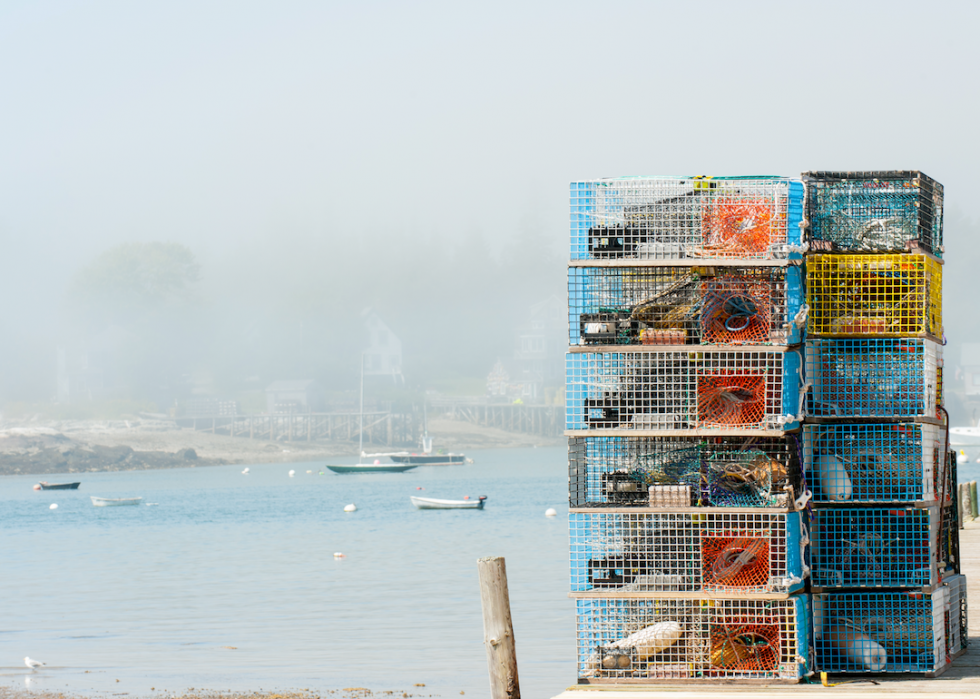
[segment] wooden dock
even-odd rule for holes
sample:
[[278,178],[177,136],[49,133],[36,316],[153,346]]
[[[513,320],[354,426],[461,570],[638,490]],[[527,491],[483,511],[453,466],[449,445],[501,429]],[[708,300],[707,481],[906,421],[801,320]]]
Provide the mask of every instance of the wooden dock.
[[[736,682],[660,683],[643,686],[629,685],[578,685],[570,687],[552,699],[649,699],[658,694],[669,694],[671,699],[718,699],[719,695],[753,697],[760,699],[793,699],[802,694],[822,695],[854,699],[859,696],[886,695],[893,699],[920,699],[931,696],[980,698],[980,612],[968,616],[969,647],[940,677],[928,679],[916,674],[874,676],[874,684],[866,680],[855,682],[850,681],[861,679],[862,675],[840,675],[831,677],[828,683],[839,685],[826,687],[821,684],[819,675],[810,678],[810,683],[793,684],[763,684],[741,685]],[[980,600],[980,519],[965,523],[960,533],[961,572],[968,578],[968,602]]]

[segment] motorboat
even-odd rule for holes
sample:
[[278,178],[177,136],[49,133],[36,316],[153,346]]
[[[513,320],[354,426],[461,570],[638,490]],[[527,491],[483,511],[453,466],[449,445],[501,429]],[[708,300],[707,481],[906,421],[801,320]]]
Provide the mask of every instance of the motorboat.
[[374,463],[370,464],[362,463],[351,465],[327,465],[326,467],[332,471],[339,474],[358,473],[403,472],[417,467],[416,464],[381,463],[379,460]]
[[416,508],[421,509],[483,509],[488,496],[481,496],[477,499],[452,500],[429,498],[410,496],[412,503]]
[[980,446],[980,427],[950,427],[949,432],[950,442],[951,446]]
[[128,498],[106,498],[94,496],[90,496],[93,505],[97,507],[124,506],[138,505],[143,499],[142,497]]
[[65,483],[49,483],[45,481],[41,481],[39,484],[42,490],[77,490],[81,482]]
[[386,457],[395,463],[402,464],[427,465],[463,465],[468,461],[463,453],[433,453],[432,439],[427,433],[427,412],[425,402],[423,408],[423,433],[420,441],[421,453],[417,453],[405,451],[368,454],[362,452],[362,458]]

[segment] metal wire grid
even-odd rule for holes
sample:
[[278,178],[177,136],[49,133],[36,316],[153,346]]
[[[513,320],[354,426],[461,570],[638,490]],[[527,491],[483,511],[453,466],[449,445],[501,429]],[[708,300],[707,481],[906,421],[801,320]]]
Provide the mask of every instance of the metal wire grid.
[[796,352],[703,350],[699,351],[654,351],[614,353],[571,353],[566,358],[566,429],[626,428],[651,430],[716,429],[780,429],[799,412],[799,356]]
[[812,424],[803,426],[803,441],[806,478],[816,503],[843,502],[863,503],[935,501],[941,496],[946,503],[950,501],[954,490],[945,456],[945,433],[936,425],[910,423],[888,424],[848,424]]
[[570,513],[571,588],[573,592],[600,591],[645,592],[792,592],[802,588],[804,551],[801,516],[796,512],[747,512],[703,510],[697,514],[674,512],[622,512],[600,511]]
[[910,592],[850,592],[813,594],[815,665],[817,670],[836,673],[904,673],[932,672],[942,669],[956,653],[966,648],[966,580],[963,575],[950,576],[944,585],[932,593]]
[[812,249],[833,249],[858,252],[902,252],[917,245],[940,257],[943,251],[943,186],[920,172],[906,171],[887,172],[813,172],[803,174],[807,190],[806,203],[807,237]]
[[570,268],[568,283],[570,345],[596,345],[772,344],[786,345],[800,340],[800,330],[793,322],[803,305],[801,268],[795,266],[787,268],[767,267],[692,267]]
[[906,337],[927,334],[937,337],[942,336],[942,265],[927,255],[812,255],[807,256],[807,297],[810,308],[806,331],[813,336],[861,337]]
[[577,641],[580,678],[596,682],[695,679],[800,679],[808,673],[808,601],[803,595],[781,600],[602,599],[577,599]]
[[801,182],[771,177],[732,178],[708,178],[665,177],[608,179],[571,183],[571,259],[635,258],[640,259],[716,258],[779,259],[800,251],[803,189]]
[[795,437],[618,437],[591,436],[569,438],[569,467],[570,503],[571,507],[618,506],[645,506],[651,503],[650,486],[688,486],[687,506],[742,507],[786,507],[802,493],[800,459]]
[[866,417],[899,419],[904,418],[937,417],[937,396],[938,370],[942,362],[942,346],[935,342],[923,339],[838,340],[811,339],[806,342],[806,377],[810,388],[807,400],[807,413],[815,417],[838,418],[859,418]]
[[941,536],[941,513],[939,507],[910,508],[877,508],[815,509],[811,535],[811,578],[814,588],[923,587],[939,584],[941,573],[946,573],[949,567],[947,546]]

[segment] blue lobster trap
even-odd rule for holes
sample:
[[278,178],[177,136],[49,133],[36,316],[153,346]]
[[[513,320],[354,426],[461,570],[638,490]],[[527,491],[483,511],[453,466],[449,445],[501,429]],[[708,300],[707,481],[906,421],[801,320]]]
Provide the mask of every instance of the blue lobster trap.
[[699,592],[730,593],[791,593],[803,588],[806,541],[800,512],[752,511],[712,508],[699,510],[654,512],[631,510],[573,510],[570,514],[571,590],[575,592],[646,592],[669,593]]
[[951,502],[955,490],[952,470],[948,468],[945,450],[945,432],[937,425],[905,422],[901,423],[829,423],[804,425],[803,442],[806,479],[812,491],[814,503],[885,503],[894,502],[935,504]]
[[967,587],[965,576],[957,575],[948,577],[941,586],[931,593],[913,592],[849,592],[814,594],[812,599],[814,627],[815,669],[831,673],[926,673],[928,677],[940,674],[952,660],[962,654],[967,648]]
[[766,431],[778,433],[798,427],[801,410],[801,360],[799,352],[777,348],[741,351],[704,349],[677,351],[638,348],[634,351],[605,353],[572,352],[566,358],[566,426],[568,430],[622,429],[673,433],[703,430],[707,433]]
[[593,598],[577,600],[577,639],[579,684],[640,683],[654,681],[701,680],[780,680],[797,682],[810,673],[810,607],[807,595],[796,595],[783,599],[763,599]]
[[755,176],[750,177],[631,177],[575,182],[570,185],[571,233],[571,260],[654,260],[719,258],[724,259],[776,260],[802,257],[803,182],[784,178]]
[[785,267],[676,266],[626,267],[571,266],[568,273],[569,333],[570,345],[690,345],[705,344],[732,345],[789,345],[801,342],[801,328],[804,324],[802,270],[798,264]]
[[809,339],[806,343],[806,377],[808,385],[807,414],[819,418],[887,418],[892,419],[937,418],[938,408],[941,404],[940,382],[942,363],[942,346],[925,338],[849,340]]
[[575,507],[685,506],[716,507],[790,507],[803,492],[798,444],[795,436],[767,437],[620,437],[591,435],[569,438],[569,462],[570,506]]
[[943,535],[943,518],[955,517],[955,510],[947,507],[931,506],[919,508],[913,507],[816,508],[811,529],[811,580],[814,589],[882,588],[918,588],[927,590],[939,584],[943,577],[956,572],[949,545],[949,539]]
[[803,176],[807,192],[805,215],[808,241],[812,250],[883,253],[922,250],[941,257],[943,252],[943,188],[941,184],[918,171],[882,171],[878,172],[807,172]]

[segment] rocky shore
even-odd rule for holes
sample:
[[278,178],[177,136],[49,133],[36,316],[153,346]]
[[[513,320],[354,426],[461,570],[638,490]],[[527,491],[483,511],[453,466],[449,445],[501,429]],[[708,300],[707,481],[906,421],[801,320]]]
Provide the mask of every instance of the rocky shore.
[[[330,457],[349,457],[357,455],[357,444],[345,441],[268,441],[212,434],[181,427],[168,420],[134,418],[130,420],[96,421],[0,421],[0,475],[66,473],[196,467],[209,465],[315,461]],[[458,451],[515,447],[549,446],[559,443],[558,438],[550,439],[479,426],[459,421],[434,419],[429,422],[429,431],[438,449]],[[400,448],[364,445],[367,451],[388,451]]]

